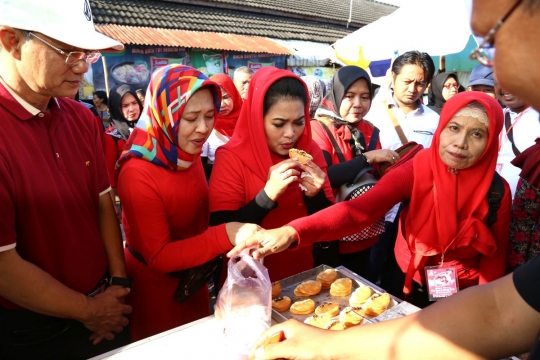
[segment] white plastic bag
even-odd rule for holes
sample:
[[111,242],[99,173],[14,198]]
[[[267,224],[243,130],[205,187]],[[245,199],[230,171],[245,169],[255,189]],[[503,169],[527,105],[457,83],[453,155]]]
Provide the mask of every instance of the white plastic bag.
[[245,250],[241,254],[230,259],[228,263],[228,276],[217,298],[215,312],[216,317],[222,325],[225,338],[225,343],[230,353],[235,354],[237,358],[245,358],[250,352],[252,347],[263,331],[271,326],[271,284],[267,269],[258,261],[248,255],[249,251]]

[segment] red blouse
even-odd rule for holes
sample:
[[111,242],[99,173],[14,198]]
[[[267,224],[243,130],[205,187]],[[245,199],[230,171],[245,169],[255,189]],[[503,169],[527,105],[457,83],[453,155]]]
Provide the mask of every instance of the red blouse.
[[126,301],[134,307],[131,316],[131,330],[132,340],[136,341],[196,320],[209,315],[209,299],[207,286],[202,289],[187,301],[181,304],[175,301],[173,297],[179,280],[166,274],[175,271],[197,266],[231,249],[224,225],[208,228],[209,218],[208,190],[201,162],[195,162],[187,170],[174,172],[140,159],[131,159],[122,165],[118,180],[119,195],[122,199],[123,213],[123,223],[128,245],[142,255],[148,266],[141,263],[125,250],[127,272],[134,280],[134,286]]
[[111,186],[115,188],[116,187],[115,170],[116,163],[124,149],[126,144],[126,141],[122,139],[113,137],[113,136],[106,134],[102,136],[106,164],[110,182]]

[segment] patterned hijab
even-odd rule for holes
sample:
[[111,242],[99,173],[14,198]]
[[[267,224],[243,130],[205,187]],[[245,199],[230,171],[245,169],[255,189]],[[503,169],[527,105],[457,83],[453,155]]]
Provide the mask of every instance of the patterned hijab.
[[326,95],[326,85],[322,80],[317,77],[313,75],[310,75],[301,77],[301,78],[306,84],[308,88],[309,92],[310,100],[310,118],[315,118],[315,113],[319,106],[322,100]]
[[135,129],[129,138],[124,151],[117,163],[117,168],[121,167],[124,162],[131,158],[140,158],[162,167],[175,171],[180,170],[186,170],[200,155],[187,154],[178,146],[178,129],[184,108],[192,95],[198,90],[205,86],[209,87],[213,91],[215,108],[218,113],[221,101],[221,92],[217,84],[211,81],[203,74],[197,70],[183,65],[173,65],[160,68],[153,73],[146,96],[145,107]]

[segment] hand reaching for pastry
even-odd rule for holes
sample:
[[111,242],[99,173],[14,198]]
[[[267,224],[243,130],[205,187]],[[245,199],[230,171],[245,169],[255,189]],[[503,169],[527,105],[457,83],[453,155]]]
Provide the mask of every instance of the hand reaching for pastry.
[[300,164],[300,169],[304,172],[308,173],[310,176],[305,176],[300,178],[300,184],[303,185],[307,190],[303,192],[306,196],[311,197],[315,196],[321,189],[326,179],[326,175],[315,163],[308,159],[307,160],[307,165]]
[[236,222],[231,222],[226,224],[226,229],[229,240],[233,246],[237,246],[239,244],[245,243],[248,239],[252,238],[258,231],[262,229],[259,225],[253,224],[247,224]]
[[259,247],[250,254],[256,259],[260,259],[268,255],[286,250],[290,245],[298,239],[298,235],[293,227],[287,226],[270,230],[266,230],[261,228],[244,242],[235,243],[236,245],[227,255],[228,257],[232,257],[240,253],[245,249],[253,247]]
[[301,172],[297,170],[301,165],[298,161],[291,159],[287,159],[275,165],[270,168],[267,181],[264,190],[270,199],[274,202],[276,202],[280,196],[284,193],[288,186],[293,182],[298,180]]

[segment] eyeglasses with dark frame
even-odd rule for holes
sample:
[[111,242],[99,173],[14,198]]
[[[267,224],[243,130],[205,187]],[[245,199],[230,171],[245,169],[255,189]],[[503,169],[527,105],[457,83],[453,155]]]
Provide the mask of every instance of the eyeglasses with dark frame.
[[483,65],[488,66],[493,66],[493,58],[495,49],[491,43],[493,38],[495,34],[500,28],[503,24],[514,11],[523,0],[517,0],[510,10],[505,14],[487,34],[483,39],[482,43],[475,48],[471,53],[469,57],[472,60],[476,60]]
[[82,60],[89,64],[93,64],[99,60],[101,56],[100,52],[96,50],[89,50],[82,52],[72,52],[66,53],[68,52],[62,50],[51,44],[45,40],[31,32],[29,34],[47,45],[56,51],[60,54],[66,57],[65,63],[69,65],[75,65],[78,61]]
[[459,84],[455,83],[451,84],[447,84],[443,85],[443,88],[447,88],[445,89],[450,90],[453,88],[454,89],[459,89]]

